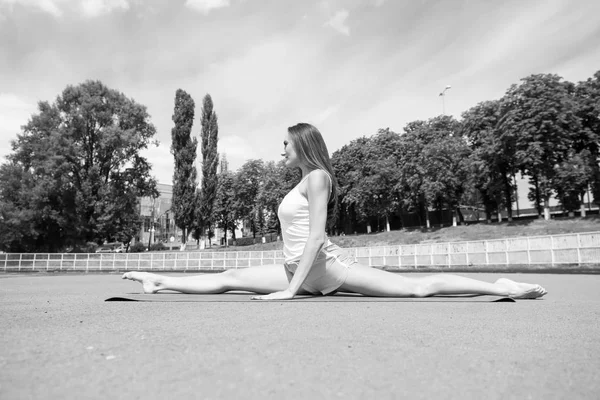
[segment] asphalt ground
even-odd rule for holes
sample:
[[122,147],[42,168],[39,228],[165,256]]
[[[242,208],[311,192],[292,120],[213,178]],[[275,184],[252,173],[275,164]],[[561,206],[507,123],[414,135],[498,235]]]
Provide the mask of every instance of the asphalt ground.
[[[171,398],[218,399],[310,399],[315,398],[386,399],[597,399],[600,391],[600,275],[507,274],[510,279],[541,284],[550,292],[543,299],[493,303],[480,298],[466,299],[441,298],[396,300],[343,298],[274,302],[249,301],[250,295],[215,295],[205,299],[176,301],[176,294],[165,296],[168,301],[105,302],[111,296],[132,296],[142,290],[138,283],[122,280],[119,275],[7,275],[0,275],[0,399],[148,399]],[[479,279],[494,281],[499,274],[464,274]]]

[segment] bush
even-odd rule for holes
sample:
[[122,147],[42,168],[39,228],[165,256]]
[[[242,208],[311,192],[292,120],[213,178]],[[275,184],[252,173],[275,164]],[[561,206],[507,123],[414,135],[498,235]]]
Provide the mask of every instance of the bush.
[[159,242],[151,245],[150,246],[148,250],[151,251],[164,251],[168,248],[162,244],[164,243]]
[[85,245],[81,244],[76,245],[71,248],[66,250],[66,252],[71,253],[95,253],[97,249],[99,246],[97,243],[93,242],[87,242]]
[[131,246],[130,245],[129,252],[134,253],[144,252],[147,250],[145,245],[144,244],[140,242],[136,242],[136,243]]
[[[237,238],[235,241],[235,246],[244,246],[251,245],[255,243],[255,238],[251,237],[243,237],[241,238]],[[232,245],[232,239],[229,239],[228,243],[231,245]],[[261,241],[257,238],[256,240],[259,241]]]

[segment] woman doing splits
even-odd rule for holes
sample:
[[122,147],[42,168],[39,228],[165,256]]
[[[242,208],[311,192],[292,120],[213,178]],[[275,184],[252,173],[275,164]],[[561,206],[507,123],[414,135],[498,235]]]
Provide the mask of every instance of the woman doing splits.
[[327,148],[320,132],[311,124],[301,123],[289,128],[284,144],[285,165],[290,168],[299,168],[302,172],[302,179],[283,199],[278,210],[284,244],[283,251],[285,258],[285,265],[272,265],[228,270],[221,273],[182,277],[172,277],[142,272],[126,272],[121,278],[141,282],[145,293],[155,293],[162,290],[168,290],[194,294],[216,294],[231,291],[247,291],[261,294],[251,298],[258,300],[291,300],[297,295],[327,295],[339,291],[379,297],[426,297],[438,295],[487,295],[506,296],[517,299],[534,299],[547,294],[546,290],[539,285],[516,282],[503,278],[491,283],[451,274],[439,274],[422,277],[407,277],[399,274],[360,265],[342,249],[330,242],[326,234],[326,224],[334,219],[337,200],[337,184],[333,172]]

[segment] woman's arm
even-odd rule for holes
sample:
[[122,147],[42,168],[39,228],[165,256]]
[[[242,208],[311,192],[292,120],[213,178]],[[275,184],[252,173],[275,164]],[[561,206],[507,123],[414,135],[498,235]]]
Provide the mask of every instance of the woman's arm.
[[320,170],[316,170],[311,172],[307,180],[307,196],[309,208],[309,235],[299,263],[287,290],[263,296],[257,296],[252,298],[259,299],[291,299],[298,293],[302,285],[306,279],[315,261],[325,242],[325,230],[327,218],[327,207],[329,199],[331,183],[329,178],[325,172]]

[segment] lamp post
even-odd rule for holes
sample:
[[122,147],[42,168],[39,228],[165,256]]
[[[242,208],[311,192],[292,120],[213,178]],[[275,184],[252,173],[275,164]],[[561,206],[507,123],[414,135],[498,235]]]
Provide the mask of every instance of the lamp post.
[[444,89],[444,90],[438,95],[442,97],[443,111],[443,115],[445,115],[445,102],[444,97],[445,99],[445,92],[452,87],[450,85],[449,86],[448,84]]

